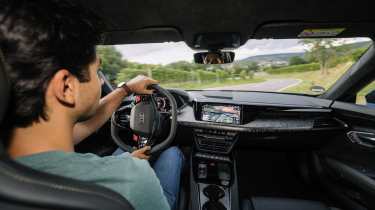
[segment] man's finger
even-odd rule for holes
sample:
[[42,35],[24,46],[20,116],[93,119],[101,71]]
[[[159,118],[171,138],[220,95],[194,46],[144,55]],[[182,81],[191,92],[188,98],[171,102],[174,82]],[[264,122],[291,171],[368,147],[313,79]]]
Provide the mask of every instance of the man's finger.
[[143,159],[148,160],[150,157],[151,156],[143,155],[142,154],[141,159]]
[[159,82],[159,81],[149,78],[148,83],[151,84],[158,84]]
[[138,157],[140,159],[144,159],[148,160],[150,156],[148,156],[144,154],[138,154],[137,158]]
[[143,154],[145,151],[152,149],[151,148],[150,146],[146,146],[138,150]]
[[149,90],[145,90],[143,94],[151,95],[154,91],[153,89]]

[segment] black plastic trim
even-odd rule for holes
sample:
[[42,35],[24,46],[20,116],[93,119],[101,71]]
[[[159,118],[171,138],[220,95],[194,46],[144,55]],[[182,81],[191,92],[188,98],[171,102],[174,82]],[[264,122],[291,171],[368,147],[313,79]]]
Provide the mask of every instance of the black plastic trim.
[[346,182],[351,184],[372,196],[375,197],[375,180],[372,179],[364,174],[353,168],[337,160],[329,158],[325,158],[325,163],[326,161],[327,166],[336,172],[338,176]]

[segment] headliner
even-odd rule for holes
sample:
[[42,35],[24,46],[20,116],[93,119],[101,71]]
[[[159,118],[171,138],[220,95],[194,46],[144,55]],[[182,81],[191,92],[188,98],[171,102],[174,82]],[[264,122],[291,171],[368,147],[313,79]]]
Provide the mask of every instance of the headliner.
[[242,45],[249,39],[274,38],[296,38],[303,29],[312,28],[332,28],[343,27],[347,29],[337,37],[372,37],[375,33],[375,16],[370,8],[371,0],[329,0],[224,0],[218,1],[212,0],[98,0],[79,0],[84,6],[89,8],[102,18],[109,26],[107,34],[106,44],[149,43],[171,41],[184,41],[194,49],[193,42],[197,34],[206,33],[221,33],[226,32],[239,33]]

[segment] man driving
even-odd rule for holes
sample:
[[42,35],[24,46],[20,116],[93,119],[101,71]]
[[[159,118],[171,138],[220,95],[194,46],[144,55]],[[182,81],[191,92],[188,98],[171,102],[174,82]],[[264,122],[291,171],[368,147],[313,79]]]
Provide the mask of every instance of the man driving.
[[131,153],[102,157],[92,154],[82,154],[74,152],[74,146],[99,129],[119,106],[125,97],[131,93],[142,94],[151,94],[152,90],[146,89],[150,85],[158,82],[145,76],[138,76],[100,100],[101,86],[97,72],[100,66],[100,59],[96,53],[96,47],[102,40],[100,19],[76,5],[57,0],[0,0],[0,56],[4,56],[7,65],[6,69],[11,85],[11,99],[6,119],[6,128],[2,128],[2,132],[7,134],[6,142],[8,154],[20,163],[41,171],[90,182],[107,187],[121,194],[137,209],[175,209],[183,161],[183,155],[177,147],[172,147],[162,152],[151,169],[146,151],[151,148],[145,147]]

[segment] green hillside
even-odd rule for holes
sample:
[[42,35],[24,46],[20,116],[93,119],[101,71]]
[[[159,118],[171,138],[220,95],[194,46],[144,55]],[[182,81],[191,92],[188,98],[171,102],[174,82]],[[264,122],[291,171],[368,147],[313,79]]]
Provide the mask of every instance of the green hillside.
[[303,52],[299,52],[301,53],[290,53],[274,54],[262,55],[252,56],[235,62],[235,63],[240,64],[251,62],[258,62],[256,63],[263,62],[280,61],[284,61],[288,62],[290,58],[296,56],[303,57],[305,53]]
[[[288,62],[291,57],[296,57],[294,56],[303,57],[305,56],[305,52],[301,52],[299,53],[287,53],[275,54],[261,55],[253,56],[233,62],[236,64],[241,65],[245,65],[254,62],[258,63],[267,62]],[[350,54],[356,50],[362,48],[367,48],[373,43],[370,41],[367,41],[363,42],[359,42],[348,44],[341,45],[336,47],[337,55],[341,56],[344,55]]]

